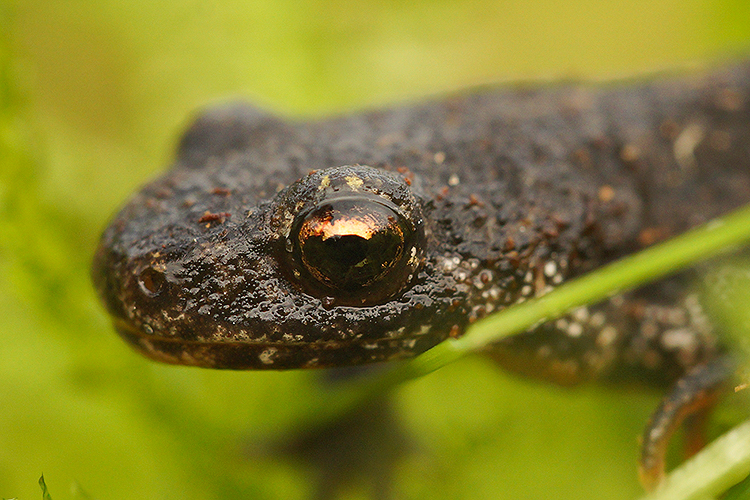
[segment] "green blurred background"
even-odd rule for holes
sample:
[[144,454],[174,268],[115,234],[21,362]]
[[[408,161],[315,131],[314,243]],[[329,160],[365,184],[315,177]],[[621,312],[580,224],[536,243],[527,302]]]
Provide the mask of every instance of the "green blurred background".
[[[312,373],[233,373],[163,366],[142,359],[118,340],[96,300],[88,280],[88,263],[103,225],[128,194],[168,165],[177,137],[196,108],[238,95],[289,116],[315,116],[402,101],[457,88],[518,79],[609,78],[714,61],[750,51],[750,4],[744,0],[518,1],[417,1],[267,0],[242,2],[79,0],[0,2],[0,336],[0,497],[39,498],[38,477],[43,472],[55,500],[69,498],[148,499],[308,498],[315,489],[311,465],[277,454],[250,453],[253,444],[289,434],[310,415],[320,391]],[[469,359],[402,387],[394,397],[397,421],[409,438],[409,452],[399,459],[392,488],[395,498],[635,498],[640,492],[635,473],[637,436],[660,395],[655,391],[590,387],[567,391],[508,377],[481,359]],[[342,490],[346,498],[367,498],[367,488],[355,483]]]

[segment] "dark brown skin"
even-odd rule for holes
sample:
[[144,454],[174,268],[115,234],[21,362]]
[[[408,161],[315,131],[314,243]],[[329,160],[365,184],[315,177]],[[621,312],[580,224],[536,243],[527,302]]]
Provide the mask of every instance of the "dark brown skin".
[[[185,132],[174,167],[135,195],[104,232],[93,266],[93,279],[119,333],[140,352],[158,361],[226,369],[278,369],[341,366],[413,357],[450,336],[460,336],[474,320],[550,289],[570,278],[701,223],[750,201],[750,62],[705,74],[600,86],[568,85],[525,87],[456,95],[445,100],[306,123],[287,122],[245,105],[232,105],[206,112]],[[566,384],[594,378],[630,376],[668,382],[717,357],[716,334],[679,278],[571,314],[495,346],[491,356],[512,370]]]

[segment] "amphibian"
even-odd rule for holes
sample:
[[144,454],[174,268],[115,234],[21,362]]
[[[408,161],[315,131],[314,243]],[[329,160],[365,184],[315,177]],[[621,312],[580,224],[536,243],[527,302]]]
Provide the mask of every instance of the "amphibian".
[[[173,167],[134,196],[105,230],[93,266],[93,280],[121,336],[144,355],[163,362],[227,369],[280,369],[340,366],[413,357],[450,336],[460,336],[470,323],[492,312],[547,291],[566,280],[708,220],[750,200],[750,62],[704,74],[596,86],[571,84],[526,86],[456,94],[440,100],[313,121],[288,121],[245,104],[228,104],[203,113],[184,134]],[[498,344],[491,355],[509,369],[563,383],[628,374],[669,381],[718,357],[716,334],[693,296],[678,277],[570,315]]]

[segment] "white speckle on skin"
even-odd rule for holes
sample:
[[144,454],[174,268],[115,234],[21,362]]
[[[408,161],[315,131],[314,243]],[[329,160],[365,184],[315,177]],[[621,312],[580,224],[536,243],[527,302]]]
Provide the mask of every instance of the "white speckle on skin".
[[458,281],[461,282],[465,282],[469,277],[470,276],[468,272],[462,269],[458,269],[454,274],[454,278]]
[[686,328],[678,328],[666,331],[661,336],[660,341],[663,347],[668,350],[685,349],[691,350],[695,348],[697,340],[692,331]]
[[684,170],[689,170],[695,167],[696,160],[694,154],[696,148],[704,138],[705,134],[705,126],[699,123],[692,123],[683,129],[674,142],[673,151],[675,159],[680,167]]
[[163,310],[162,311],[162,317],[169,322],[177,322],[182,321],[185,317],[184,311],[180,311],[176,316],[170,316],[169,311],[170,310],[165,309]]
[[580,323],[574,322],[575,323],[571,323],[567,330],[567,335],[571,337],[576,338],[580,337],[583,333],[583,327]]
[[694,329],[703,334],[710,334],[712,331],[712,326],[711,322],[705,313],[698,297],[696,294],[689,294],[685,299],[684,303],[689,316],[689,322]]
[[544,274],[546,277],[551,278],[557,273],[557,264],[553,261],[548,261],[544,266]]
[[655,426],[650,430],[649,435],[649,439],[652,441],[659,441],[664,433],[666,429],[662,426]]
[[617,339],[618,333],[615,327],[610,325],[603,328],[598,335],[596,340],[596,344],[601,347],[605,347],[610,345]]
[[459,185],[460,181],[460,179],[457,174],[453,174],[449,177],[448,181],[448,185],[453,187]]
[[575,320],[582,323],[588,321],[589,317],[589,312],[588,308],[584,306],[578,308],[573,311],[572,316]]
[[437,265],[440,271],[445,274],[451,273],[456,270],[460,262],[460,258],[456,256],[446,256],[439,260]]
[[226,341],[230,336],[226,329],[220,325],[217,325],[212,333],[210,337],[211,341],[218,342]]
[[589,323],[593,328],[600,328],[605,325],[606,319],[606,315],[600,311],[596,311],[591,317]]
[[277,352],[277,348],[269,347],[261,352],[258,356],[258,358],[263,364],[270,365],[274,363],[274,358]]

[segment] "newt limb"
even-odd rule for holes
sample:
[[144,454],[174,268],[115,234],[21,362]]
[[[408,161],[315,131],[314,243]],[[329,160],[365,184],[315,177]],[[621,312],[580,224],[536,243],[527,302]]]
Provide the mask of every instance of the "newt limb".
[[[672,436],[682,423],[686,423],[686,456],[691,456],[701,449],[703,444],[705,418],[715,404],[720,392],[726,388],[726,382],[733,372],[733,365],[726,357],[713,359],[710,363],[693,367],[686,375],[680,378],[652,415],[641,437],[641,452],[638,469],[640,481],[648,491],[655,489],[664,478],[667,446]],[[688,423],[687,419],[696,419]]]

